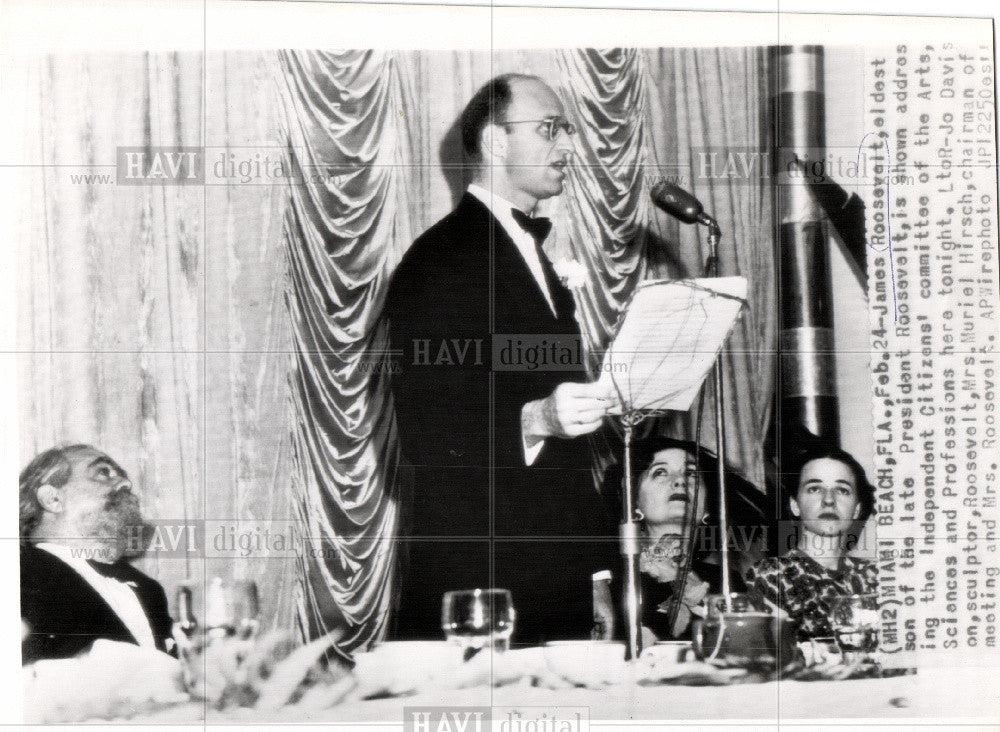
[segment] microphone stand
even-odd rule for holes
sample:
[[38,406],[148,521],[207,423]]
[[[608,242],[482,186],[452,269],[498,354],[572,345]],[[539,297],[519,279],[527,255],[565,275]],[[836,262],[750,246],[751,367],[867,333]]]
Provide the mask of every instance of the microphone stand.
[[[637,660],[642,650],[641,626],[642,600],[640,580],[641,526],[642,514],[636,507],[636,487],[632,478],[631,445],[634,429],[646,416],[639,409],[623,414],[621,418],[624,434],[624,468],[622,514],[619,537],[625,572],[623,596],[626,622],[627,660]],[[717,477],[719,489],[719,528],[722,535],[721,560],[725,612],[732,612],[731,583],[728,552],[728,520],[726,507],[725,470],[725,416],[723,406],[723,380],[720,354],[713,367],[713,385],[715,400],[715,425],[717,440]],[[721,230],[715,220],[703,214],[697,221],[709,229],[708,239],[709,253],[704,268],[705,277],[718,277],[718,245],[721,238]],[[675,614],[679,607],[679,600],[674,607]],[[683,586],[678,591],[683,594]]]
[[[643,515],[636,507],[636,488],[632,479],[632,434],[634,429],[646,416],[639,411],[631,411],[622,415],[621,419],[625,440],[625,476],[622,488],[622,520],[619,531],[622,558],[625,565],[625,578],[624,597],[627,647],[627,660],[637,659],[642,651],[642,591],[639,583],[640,527]],[[722,535],[721,559],[722,563],[722,587],[725,612],[733,612],[732,585],[729,568],[729,519],[726,512],[726,417],[723,407],[722,355],[725,351],[724,346],[712,369],[712,383],[715,399],[715,435],[717,458],[716,476],[719,483],[719,530]],[[708,257],[705,261],[704,277],[719,277],[719,241],[722,237],[722,231],[715,219],[704,213],[699,203],[688,194],[683,194],[681,201],[697,207],[694,211],[682,215],[669,207],[664,209],[686,223],[697,223],[708,228]],[[680,596],[671,613],[671,627],[680,608]],[[683,596],[683,585],[677,591]],[[691,202],[682,201],[685,195]],[[667,191],[676,197],[677,192]]]
[[[725,457],[726,453],[725,418],[723,403],[724,392],[723,387],[722,358],[725,348],[723,348],[713,367],[713,380],[717,458],[717,478],[719,490],[719,528],[722,538],[721,552],[722,578],[725,612],[732,612],[731,586],[728,544],[728,521],[726,503],[725,476]],[[721,238],[721,230],[714,219],[706,217],[705,225],[709,228],[708,240],[709,252],[704,268],[705,276],[710,278],[719,276],[718,245]]]
[[624,567],[624,601],[626,621],[627,660],[637,660],[642,650],[641,626],[642,618],[642,599],[639,573],[641,547],[640,538],[642,514],[635,508],[635,495],[636,491],[632,477],[631,464],[631,444],[634,428],[646,417],[640,411],[633,411],[622,415],[621,420],[624,432],[624,468],[622,514],[622,521],[620,525],[620,551],[623,557]]

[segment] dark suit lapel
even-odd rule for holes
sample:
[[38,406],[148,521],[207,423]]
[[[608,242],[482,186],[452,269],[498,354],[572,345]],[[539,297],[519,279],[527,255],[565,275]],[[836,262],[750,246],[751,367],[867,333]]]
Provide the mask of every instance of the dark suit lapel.
[[55,608],[56,603],[72,603],[82,610],[77,617],[81,629],[85,628],[98,637],[106,637],[139,643],[119,616],[98,591],[78,572],[64,561],[42,549],[31,547],[27,550],[32,554],[32,558],[46,575],[45,581],[51,594],[47,598]]
[[[517,247],[503,229],[497,224],[497,233],[494,242],[494,299],[497,304],[497,312],[511,311],[518,314],[524,323],[528,332],[539,329],[546,333],[556,327],[556,319],[543,292]],[[502,327],[498,321],[497,328]]]
[[579,334],[579,327],[574,317],[575,303],[572,293],[555,277],[551,294],[558,313],[553,313],[548,301],[520,252],[509,236],[504,233],[502,237],[498,236],[496,242],[495,292],[497,301],[503,298],[508,302],[517,304],[515,308],[522,320],[535,323],[541,332],[555,334]]
[[160,584],[134,567],[131,567],[136,575],[134,590],[143,610],[157,646],[162,650],[166,650],[166,640],[171,637],[173,622],[167,611],[167,606],[163,604],[165,600],[165,595]]
[[[558,333],[565,330],[566,314],[561,319],[554,315],[548,301],[524,258],[509,235],[485,204],[467,192],[461,201],[457,211],[461,215],[466,215],[482,229],[485,237],[492,247],[493,257],[492,291],[497,305],[495,312],[495,331],[504,332],[518,324],[505,322],[499,315],[504,312],[514,312],[523,326],[533,325],[527,332],[536,331]],[[571,315],[575,304],[572,295],[561,283],[557,282],[552,295],[559,313],[567,313],[575,331],[575,322]]]

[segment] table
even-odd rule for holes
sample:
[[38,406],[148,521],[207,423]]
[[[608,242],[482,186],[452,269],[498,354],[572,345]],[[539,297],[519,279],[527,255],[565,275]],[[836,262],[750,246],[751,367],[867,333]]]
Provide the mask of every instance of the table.
[[404,706],[493,706],[495,719],[520,709],[524,719],[544,708],[581,707],[588,709],[590,720],[754,720],[774,722],[778,720],[827,720],[841,718],[930,721],[961,716],[966,721],[1000,725],[1000,686],[989,668],[941,666],[920,671],[917,675],[847,681],[784,681],[716,687],[686,687],[678,686],[632,687],[621,686],[600,690],[578,688],[555,690],[517,685],[497,688],[483,687],[421,694],[407,697],[354,702],[314,712],[287,707],[270,716],[248,708],[205,713],[203,707],[191,704],[164,710],[156,714],[129,721],[142,724],[215,723],[223,724],[279,721],[283,723],[368,723],[379,722],[402,725]]

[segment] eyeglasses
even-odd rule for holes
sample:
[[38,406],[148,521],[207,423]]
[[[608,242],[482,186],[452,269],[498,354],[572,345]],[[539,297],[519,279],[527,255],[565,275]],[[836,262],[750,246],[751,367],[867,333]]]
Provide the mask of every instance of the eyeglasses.
[[543,119],[504,121],[499,124],[505,126],[519,124],[526,124],[533,123],[539,125],[539,131],[542,132],[549,141],[554,141],[558,135],[560,131],[565,131],[567,135],[571,136],[575,134],[577,130],[576,126],[564,117],[560,116],[556,116]]

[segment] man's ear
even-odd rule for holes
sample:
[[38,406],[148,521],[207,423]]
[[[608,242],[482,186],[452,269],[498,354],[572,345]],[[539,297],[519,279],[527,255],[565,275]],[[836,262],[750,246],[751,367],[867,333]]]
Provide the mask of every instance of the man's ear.
[[789,498],[789,503],[791,512],[794,517],[798,518],[801,514],[800,507],[796,498]]
[[505,130],[501,126],[494,124],[488,124],[483,127],[480,139],[480,152],[483,160],[492,161],[505,159],[507,152],[507,135]]
[[65,506],[62,493],[60,489],[46,483],[38,488],[36,492],[37,500],[44,510],[54,513],[61,513]]

